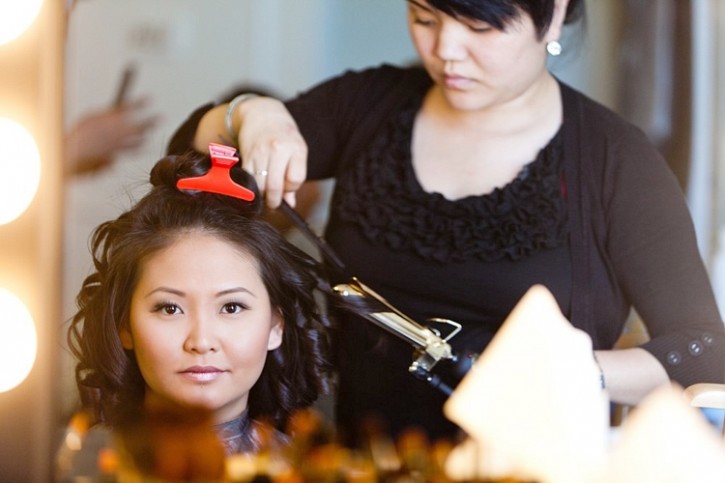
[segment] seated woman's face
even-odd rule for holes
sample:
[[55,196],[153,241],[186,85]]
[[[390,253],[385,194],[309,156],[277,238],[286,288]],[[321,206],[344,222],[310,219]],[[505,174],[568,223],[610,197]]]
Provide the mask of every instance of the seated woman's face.
[[179,406],[200,408],[213,411],[215,422],[225,422],[239,416],[246,409],[249,391],[258,379],[264,366],[267,351],[277,348],[282,342],[283,323],[280,314],[271,307],[268,293],[260,277],[256,261],[248,254],[227,241],[203,232],[186,232],[170,246],[153,254],[140,267],[139,280],[132,297],[129,328],[121,330],[120,336],[124,348],[133,350],[147,387],[145,401],[147,407]]

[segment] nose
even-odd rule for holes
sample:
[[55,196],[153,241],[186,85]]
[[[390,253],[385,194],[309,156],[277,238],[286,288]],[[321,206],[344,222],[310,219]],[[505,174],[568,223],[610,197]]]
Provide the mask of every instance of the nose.
[[217,351],[219,342],[215,334],[213,321],[207,318],[199,316],[190,317],[187,335],[184,344],[184,350],[188,352],[200,353],[200,354]]
[[467,53],[462,30],[462,26],[456,22],[443,22],[439,28],[436,40],[436,55],[445,62],[460,61],[465,60]]

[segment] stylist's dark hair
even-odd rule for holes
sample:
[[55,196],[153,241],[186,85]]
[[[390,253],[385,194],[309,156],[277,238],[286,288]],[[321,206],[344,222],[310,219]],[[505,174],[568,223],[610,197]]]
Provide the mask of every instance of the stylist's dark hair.
[[[320,394],[328,391],[327,329],[328,321],[320,311],[314,296],[319,281],[314,260],[288,242],[271,226],[260,217],[261,201],[247,202],[235,198],[203,192],[182,192],[176,188],[177,179],[204,174],[210,167],[209,156],[191,152],[180,156],[168,156],[157,163],[150,174],[152,189],[131,209],[114,220],[101,224],[92,235],[92,247],[95,271],[86,278],[77,297],[78,311],[71,321],[68,336],[70,349],[77,358],[76,379],[84,406],[94,411],[96,419],[114,427],[133,411],[140,411],[146,387],[133,353],[122,348],[118,330],[129,325],[129,306],[144,260],[191,231],[197,230],[220,237],[240,248],[257,260],[261,277],[268,291],[272,307],[281,313],[284,321],[283,341],[280,347],[268,353],[264,370],[249,395],[249,413],[252,418],[266,418],[282,429],[293,410],[311,405]],[[232,178],[238,183],[257,190],[252,178],[237,163],[231,170]]]
[[[504,30],[509,23],[517,18],[523,13],[528,14],[532,19],[540,39],[547,31],[553,17],[556,0],[426,0],[431,6],[451,16],[475,19],[483,21],[500,30]],[[567,7],[565,23],[572,23],[584,14],[584,0],[570,0]]]

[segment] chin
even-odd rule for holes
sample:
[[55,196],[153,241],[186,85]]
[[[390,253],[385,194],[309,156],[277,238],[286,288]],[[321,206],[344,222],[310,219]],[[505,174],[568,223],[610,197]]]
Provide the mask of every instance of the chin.
[[471,99],[467,99],[460,96],[450,96],[452,97],[447,97],[448,103],[451,108],[457,111],[464,112],[474,112],[479,111],[485,109],[489,105],[479,101],[475,101]]

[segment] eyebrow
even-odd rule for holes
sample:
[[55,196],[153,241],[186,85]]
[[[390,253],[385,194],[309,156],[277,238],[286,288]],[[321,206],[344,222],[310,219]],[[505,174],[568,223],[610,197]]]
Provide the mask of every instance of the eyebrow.
[[[156,293],[161,292],[170,294],[175,295],[181,297],[185,297],[186,293],[180,290],[168,287],[162,286],[154,289],[145,295],[145,299]],[[231,287],[233,288],[226,289],[216,293],[215,296],[217,297],[231,294],[236,293],[247,293],[252,296],[256,297],[256,295],[249,290],[243,287]]]
[[433,12],[433,10],[429,7],[421,4],[415,0],[406,0],[407,2],[408,3],[418,7],[419,8],[425,10],[429,12]]

